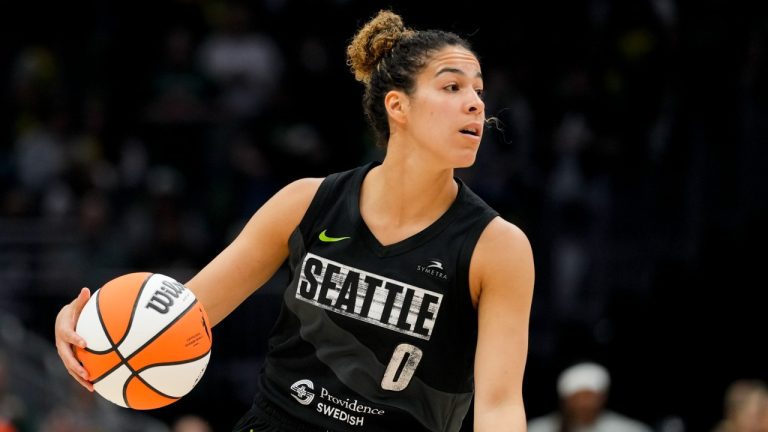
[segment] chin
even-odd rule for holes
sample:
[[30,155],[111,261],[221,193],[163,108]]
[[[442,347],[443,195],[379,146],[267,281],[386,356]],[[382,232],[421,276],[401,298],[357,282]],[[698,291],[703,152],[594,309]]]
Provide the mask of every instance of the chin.
[[455,159],[453,164],[454,168],[468,168],[472,166],[475,162],[476,158],[476,152],[472,152],[472,154],[463,155],[463,156]]

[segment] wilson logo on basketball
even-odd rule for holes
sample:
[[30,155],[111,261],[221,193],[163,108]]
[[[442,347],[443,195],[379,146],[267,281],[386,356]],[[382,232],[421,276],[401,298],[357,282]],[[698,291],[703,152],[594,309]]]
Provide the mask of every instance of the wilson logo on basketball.
[[185,286],[177,282],[163,281],[161,286],[157,289],[145,307],[153,309],[158,312],[164,314],[168,313],[170,309],[174,304],[174,299],[178,299],[181,294],[186,290]]

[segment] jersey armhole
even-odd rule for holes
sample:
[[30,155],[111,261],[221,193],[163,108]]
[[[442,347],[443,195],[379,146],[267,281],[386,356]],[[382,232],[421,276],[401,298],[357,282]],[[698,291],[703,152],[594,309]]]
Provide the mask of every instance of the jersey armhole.
[[323,179],[310,204],[298,226],[299,231],[303,235],[311,231],[317,219],[316,215],[320,214],[327,204],[326,199],[330,192],[334,187],[339,177],[339,173],[335,173],[330,175],[329,175]]
[[472,305],[470,271],[471,259],[480,237],[492,220],[500,215],[496,212],[489,212],[484,213],[482,220],[474,225],[464,238],[459,253],[459,258],[457,274],[457,281],[465,281],[467,289],[461,295],[465,297],[469,306],[470,312],[473,316],[477,312]]

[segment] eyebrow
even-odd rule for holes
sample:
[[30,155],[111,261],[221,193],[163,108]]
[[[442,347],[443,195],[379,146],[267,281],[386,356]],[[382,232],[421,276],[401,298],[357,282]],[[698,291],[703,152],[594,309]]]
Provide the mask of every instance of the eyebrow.
[[[434,75],[437,76],[443,73],[454,73],[462,75],[466,75],[466,74],[463,70],[456,68],[449,67],[445,67],[441,69]],[[476,75],[476,77],[482,79],[482,73],[478,71]]]

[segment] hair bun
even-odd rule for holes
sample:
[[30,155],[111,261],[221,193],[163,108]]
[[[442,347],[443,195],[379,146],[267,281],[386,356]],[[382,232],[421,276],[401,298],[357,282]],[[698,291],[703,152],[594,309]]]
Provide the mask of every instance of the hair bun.
[[347,62],[358,81],[369,83],[373,70],[383,57],[392,50],[395,44],[405,37],[413,33],[413,31],[405,27],[400,16],[388,10],[382,10],[358,31],[347,48]]

